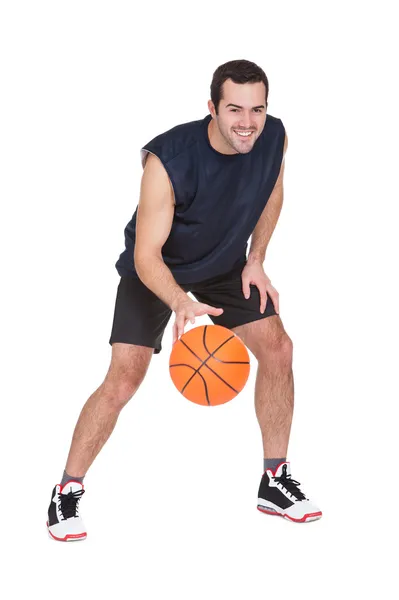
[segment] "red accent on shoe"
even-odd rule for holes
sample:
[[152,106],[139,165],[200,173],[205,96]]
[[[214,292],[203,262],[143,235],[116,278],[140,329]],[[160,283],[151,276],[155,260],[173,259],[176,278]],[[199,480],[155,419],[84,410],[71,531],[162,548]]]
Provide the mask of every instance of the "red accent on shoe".
[[276,468],[274,472],[273,471],[272,469],[266,469],[263,474],[268,470],[272,472],[273,476],[275,476],[277,471],[281,465],[285,464],[289,464],[289,461],[282,461],[284,462],[279,463]]
[[61,486],[61,484],[57,484],[60,485],[60,493],[62,493],[62,491],[65,487],[67,485],[72,482],[73,483],[77,483],[83,486],[82,487],[84,490],[84,484],[78,481],[72,479],[68,481],[63,485],[65,486]]
[[58,541],[68,541],[68,539],[79,539],[87,537],[87,532],[86,532],[79,534],[67,534],[64,538],[60,538],[56,536],[51,532],[49,528],[48,521],[46,523],[49,532],[52,538]]
[[296,519],[286,514],[278,513],[279,512],[270,511],[257,507],[260,512],[274,516],[280,516],[284,518],[287,518],[292,521],[297,522],[305,522],[309,517],[322,516],[322,511],[317,512],[313,513],[309,513],[305,515],[300,519]]

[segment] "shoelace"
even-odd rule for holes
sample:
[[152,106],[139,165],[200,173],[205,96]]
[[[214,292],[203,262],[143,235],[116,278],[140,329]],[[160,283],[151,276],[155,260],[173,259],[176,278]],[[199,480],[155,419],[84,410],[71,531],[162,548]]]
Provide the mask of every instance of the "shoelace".
[[60,501],[59,508],[63,516],[63,521],[69,518],[78,516],[78,509],[77,505],[83,494],[86,491],[82,489],[74,492],[70,492],[67,494],[60,494],[59,497]]
[[290,494],[294,496],[298,501],[306,500],[306,496],[303,493],[298,487],[301,483],[292,479],[291,476],[286,474],[285,470],[280,477],[274,477],[273,479],[278,483],[284,486]]

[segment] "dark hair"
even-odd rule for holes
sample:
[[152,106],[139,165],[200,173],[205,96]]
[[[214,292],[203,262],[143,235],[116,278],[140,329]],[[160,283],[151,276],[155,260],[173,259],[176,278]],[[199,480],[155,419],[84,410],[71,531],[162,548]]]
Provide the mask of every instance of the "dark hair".
[[268,98],[269,88],[268,80],[264,71],[259,66],[252,62],[245,60],[234,60],[223,64],[217,68],[213,75],[211,86],[211,99],[215,107],[216,112],[218,115],[218,108],[220,101],[222,98],[222,88],[223,84],[227,79],[231,79],[235,83],[241,84],[251,82],[249,83],[263,82],[266,88],[266,103]]

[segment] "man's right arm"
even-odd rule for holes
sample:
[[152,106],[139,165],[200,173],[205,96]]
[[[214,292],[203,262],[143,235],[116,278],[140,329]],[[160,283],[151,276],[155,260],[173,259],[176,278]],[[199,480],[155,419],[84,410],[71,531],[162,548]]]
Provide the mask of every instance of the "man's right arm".
[[147,159],[141,183],[141,189],[136,221],[136,236],[134,258],[136,272],[143,283],[177,314],[173,328],[173,344],[183,334],[185,325],[189,319],[194,325],[196,316],[201,316],[206,314],[218,316],[223,312],[223,308],[218,308],[192,300],[176,282],[170,270],[163,261],[162,248],[170,234],[174,213],[174,195],[172,186],[166,171],[160,160],[155,156],[150,154]]
[[141,183],[140,197],[138,206],[136,222],[136,235],[134,257],[135,269],[141,281],[167,305],[174,311],[179,302],[191,299],[176,282],[169,268],[164,263],[161,250],[171,231],[174,213],[174,193],[169,177],[161,161],[154,154],[148,154]]

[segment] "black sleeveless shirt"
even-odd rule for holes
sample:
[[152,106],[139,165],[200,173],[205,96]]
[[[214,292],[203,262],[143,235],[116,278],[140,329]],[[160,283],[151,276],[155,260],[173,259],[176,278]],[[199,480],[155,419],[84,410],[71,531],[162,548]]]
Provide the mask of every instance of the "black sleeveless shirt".
[[[177,283],[195,283],[225,273],[246,259],[248,241],[269,198],[279,174],[283,156],[285,129],[281,120],[268,114],[263,131],[248,154],[221,154],[210,145],[208,134],[208,126],[212,117],[208,114],[204,119],[179,125],[157,136],[141,149],[143,167],[148,153],[154,154],[160,159],[168,174],[174,191],[175,203],[174,217],[170,234],[162,249],[163,260],[171,271]],[[134,251],[137,208],[125,229],[125,248],[115,265],[119,275],[138,277],[134,267]]]

